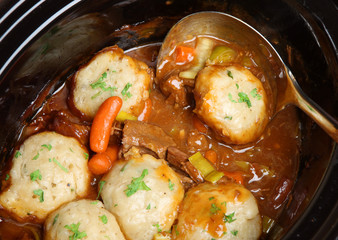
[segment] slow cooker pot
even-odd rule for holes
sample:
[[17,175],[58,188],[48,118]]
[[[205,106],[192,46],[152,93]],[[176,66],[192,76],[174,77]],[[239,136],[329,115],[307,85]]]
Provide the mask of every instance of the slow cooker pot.
[[[338,30],[336,25],[338,21],[337,6],[329,0],[323,1],[310,0],[306,1],[288,0],[237,1],[197,0],[178,1],[174,0],[138,0],[110,1],[104,0],[90,1],[80,0],[66,1],[38,0],[26,1],[0,1],[0,99],[1,125],[0,134],[1,163],[0,170],[4,167],[7,160],[12,153],[12,149],[21,132],[23,126],[31,120],[44,102],[65,80],[79,64],[103,47],[116,44],[125,49],[142,44],[161,41],[171,26],[179,19],[187,14],[203,10],[215,10],[231,14],[247,22],[263,34],[274,46],[291,69],[303,90],[316,102],[335,118],[337,116],[338,82],[337,46]],[[302,137],[301,156],[298,177],[288,202],[276,225],[268,234],[268,239],[338,239],[338,150],[335,142],[328,137],[312,120],[300,112],[302,123]],[[147,21],[151,22],[147,28],[137,32],[121,28],[126,25],[135,25]]]

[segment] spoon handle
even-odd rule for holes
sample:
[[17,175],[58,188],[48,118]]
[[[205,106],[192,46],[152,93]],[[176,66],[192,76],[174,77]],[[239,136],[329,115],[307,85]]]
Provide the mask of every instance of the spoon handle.
[[289,68],[285,67],[285,71],[286,71],[289,84],[290,87],[293,92],[293,103],[301,109],[321,127],[334,141],[338,143],[338,121],[326,112],[306,95],[302,90],[297,82]]

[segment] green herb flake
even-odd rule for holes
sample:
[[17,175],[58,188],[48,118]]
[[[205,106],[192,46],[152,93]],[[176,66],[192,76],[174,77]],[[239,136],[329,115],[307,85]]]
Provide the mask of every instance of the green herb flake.
[[231,223],[235,221],[236,219],[235,217],[234,219],[235,212],[232,213],[228,215],[224,214],[224,215],[223,219],[225,223],[228,222],[226,223]]
[[69,148],[70,151],[74,153],[73,149],[71,148]]
[[175,184],[171,182],[171,179],[169,179],[169,188],[172,192],[174,189]]
[[44,191],[41,189],[36,189],[38,190],[34,190],[33,193],[38,196],[39,196],[39,200],[40,202],[44,202]]
[[33,160],[37,160],[39,158],[40,154],[39,152],[31,159]]
[[224,119],[227,120],[225,119],[232,120],[232,116],[225,116]]
[[48,144],[44,144],[40,146],[43,148],[45,148],[49,151],[51,151],[52,147],[52,145],[50,144],[46,145]]
[[131,184],[127,185],[127,189],[124,190],[125,193],[127,197],[129,197],[134,194],[139,190],[144,190],[148,191],[151,190],[145,183],[143,180],[146,175],[148,175],[148,171],[147,169],[143,169],[141,176],[137,178],[133,178],[133,179],[131,182]]
[[150,202],[146,208],[146,210],[150,210],[151,209],[151,205]]
[[100,91],[98,92],[92,96],[91,97],[92,100],[96,98],[102,94],[102,92]]
[[114,204],[114,207],[117,207],[118,205],[119,204]]
[[58,213],[54,218],[52,225],[54,226],[58,219],[59,215]]
[[120,172],[124,172],[125,169],[128,164],[128,162],[121,168]]
[[93,201],[89,204],[96,205],[100,202],[97,200],[95,201]]
[[177,229],[177,225],[174,225],[175,233],[177,237],[179,235],[179,231]]
[[239,87],[239,86],[236,82],[236,87],[238,91]]
[[151,225],[157,228],[157,232],[160,233],[162,232],[162,228],[161,230],[159,223]]
[[112,95],[118,89],[115,87],[106,87],[107,83],[103,80],[107,78],[107,72],[104,72],[99,79],[95,82],[91,84],[90,85],[92,89],[101,88],[99,89],[103,90],[96,93],[96,94],[91,97],[91,99],[95,99],[97,97],[102,94],[102,91],[109,91],[110,91]]
[[233,79],[233,76],[231,71],[227,70],[227,75],[231,78]]
[[32,181],[36,181],[37,179],[41,180],[42,178],[42,176],[38,168],[37,170],[36,170],[30,174],[30,178]]
[[217,240],[215,238],[211,238],[211,240]]
[[131,86],[132,88],[132,84],[128,83],[127,83],[121,92],[122,96],[124,96],[125,99],[129,98],[133,95],[128,91]]
[[69,236],[69,240],[74,240],[81,239],[87,236],[87,235],[84,231],[82,232],[79,231],[79,227],[80,223],[79,221],[77,224],[72,223],[69,227],[69,225],[66,225],[63,227],[71,231],[72,233],[73,231],[73,235]]
[[15,158],[17,158],[23,154],[19,151],[16,151],[15,156]]
[[96,199],[98,199],[101,193],[103,187],[106,182],[106,181],[101,180],[99,183],[99,189],[98,194]]
[[231,93],[229,93],[228,96],[229,100],[234,103],[237,103],[233,98]]
[[239,98],[238,103],[246,103],[249,109],[252,105],[251,102],[247,94],[243,92],[239,92],[238,94]]
[[5,180],[6,182],[9,178],[10,177],[9,174],[6,174],[5,176]]
[[221,210],[220,208],[216,206],[217,205],[213,203],[212,205],[211,203],[211,207],[210,210],[211,214],[217,214],[217,212]]
[[237,236],[238,232],[238,230],[234,230],[230,232],[235,236]]
[[54,158],[51,160],[58,165],[61,169],[62,170],[67,173],[69,172],[69,170],[63,166],[61,166],[63,165]]
[[225,201],[220,204],[226,206],[226,202]]
[[216,198],[214,197],[210,197],[209,200],[210,201],[214,200]]
[[258,88],[254,88],[250,93],[250,94],[253,98],[257,98],[257,100],[261,100],[262,96],[258,94],[257,89]]
[[101,215],[103,216],[99,216],[100,220],[104,223],[102,224],[107,224],[108,220],[107,216],[105,215]]
[[85,160],[88,160],[89,158],[89,154],[85,152],[84,151]]

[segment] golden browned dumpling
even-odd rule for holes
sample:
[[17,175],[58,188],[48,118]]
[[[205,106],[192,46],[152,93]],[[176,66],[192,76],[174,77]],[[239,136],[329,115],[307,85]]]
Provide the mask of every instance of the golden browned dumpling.
[[121,49],[116,46],[112,46],[104,49],[94,56],[89,63],[79,69],[74,77],[71,94],[71,100],[75,107],[89,118],[93,118],[99,107],[106,99],[112,96],[120,96],[123,100],[121,111],[133,114],[136,116],[140,113],[142,102],[149,98],[149,92],[152,82],[152,70],[144,63],[124,54],[122,49]]
[[268,121],[267,104],[267,98],[266,93],[260,80],[255,77],[250,71],[240,66],[227,66],[216,65],[206,67],[199,73],[195,83],[194,95],[196,102],[196,107],[194,111],[202,120],[218,133],[220,139],[227,143],[238,144],[244,144],[253,141],[261,135]]
[[76,139],[64,136],[54,132],[43,132],[30,137],[24,142],[16,153],[13,159],[13,165],[9,173],[11,181],[11,185],[0,196],[0,203],[2,207],[13,213],[20,218],[24,218],[30,215],[36,216],[38,220],[43,221],[48,214],[64,203],[71,201],[79,197],[85,196],[88,192],[90,188],[90,175],[87,165],[87,151]]
[[163,159],[158,159],[146,154],[140,156],[134,147],[127,153],[131,155],[128,161],[119,161],[108,174],[104,176],[102,180],[105,181],[101,194],[105,207],[116,216],[118,222],[127,239],[140,240],[152,240],[154,235],[158,232],[163,231],[169,231],[177,215],[178,207],[182,200],[184,195],[183,187],[175,172],[171,169]]
[[[44,240],[64,240],[75,239],[98,240],[123,240],[125,239],[115,218],[111,213],[104,208],[102,202],[84,199],[65,204],[54,212],[48,216],[44,225]],[[76,233],[79,238],[73,238]]]
[[182,240],[188,239],[201,240],[209,240],[213,239],[224,240],[232,239],[243,240],[250,240],[259,239],[261,232],[261,220],[256,201],[254,197],[249,190],[240,185],[232,183],[214,185],[210,183],[204,183],[190,189],[187,193],[178,217],[178,224],[174,228],[172,233],[173,239]]

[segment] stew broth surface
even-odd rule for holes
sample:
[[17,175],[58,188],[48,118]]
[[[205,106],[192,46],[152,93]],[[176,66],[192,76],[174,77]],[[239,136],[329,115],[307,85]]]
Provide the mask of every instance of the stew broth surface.
[[[252,192],[257,199],[261,215],[276,219],[281,211],[293,186],[298,168],[298,164],[300,140],[300,124],[297,113],[296,108],[292,106],[287,107],[272,119],[261,138],[253,143],[239,146],[223,144],[216,139],[212,130],[205,126],[207,132],[201,133],[194,126],[193,121],[196,121],[196,116],[192,111],[194,107],[192,98],[186,107],[181,107],[171,102],[161,92],[158,85],[154,85],[150,93],[150,98],[152,102],[152,111],[148,122],[159,126],[176,141],[178,149],[190,155],[198,151],[204,155],[207,150],[212,149],[217,153],[217,161],[215,165],[218,171],[237,172],[242,174],[244,181],[243,185]],[[67,83],[48,100],[36,118],[23,131],[22,140],[35,133],[45,130],[53,130],[55,116],[62,116],[70,122],[69,128],[60,128],[55,131],[65,135],[76,135],[88,148],[88,140],[90,124],[74,115],[68,106],[67,99],[69,92],[69,87]],[[0,212],[0,238],[5,239],[34,239],[31,229],[42,237],[42,225],[23,224],[13,221],[3,208]],[[160,48],[160,44],[151,44],[128,50],[126,54],[144,62],[153,68],[156,64],[156,57]],[[92,192],[88,198],[95,199],[97,194],[97,183],[99,179],[93,177],[92,184]],[[76,129],[75,124],[81,126]],[[187,97],[193,98],[192,94]]]

